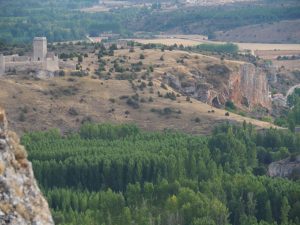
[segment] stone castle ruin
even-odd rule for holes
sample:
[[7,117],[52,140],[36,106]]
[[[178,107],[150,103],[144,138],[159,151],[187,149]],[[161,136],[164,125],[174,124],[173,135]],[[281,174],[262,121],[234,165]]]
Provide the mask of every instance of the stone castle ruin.
[[39,71],[54,72],[59,70],[59,60],[57,56],[53,53],[47,51],[47,41],[46,37],[35,37],[33,41],[33,56],[25,56],[13,55],[5,56],[0,53],[0,75],[3,75],[8,72],[15,72],[32,71],[41,72]]

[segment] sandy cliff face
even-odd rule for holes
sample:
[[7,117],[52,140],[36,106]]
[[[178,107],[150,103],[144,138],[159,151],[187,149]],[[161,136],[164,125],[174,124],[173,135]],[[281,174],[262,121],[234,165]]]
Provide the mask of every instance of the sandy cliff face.
[[7,130],[7,123],[4,111],[0,108],[0,224],[25,225],[50,225],[54,224],[47,203],[37,185],[34,177],[31,164],[26,157],[26,152],[23,146],[20,145],[18,138],[15,134]]

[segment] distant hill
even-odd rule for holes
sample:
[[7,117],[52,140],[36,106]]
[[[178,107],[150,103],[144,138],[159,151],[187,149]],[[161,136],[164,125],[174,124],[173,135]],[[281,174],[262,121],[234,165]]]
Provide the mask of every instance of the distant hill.
[[283,21],[271,23],[267,23],[256,25],[245,26],[226,31],[216,32],[216,39],[221,41],[246,42],[272,43],[300,43],[300,20],[291,20],[287,21]]

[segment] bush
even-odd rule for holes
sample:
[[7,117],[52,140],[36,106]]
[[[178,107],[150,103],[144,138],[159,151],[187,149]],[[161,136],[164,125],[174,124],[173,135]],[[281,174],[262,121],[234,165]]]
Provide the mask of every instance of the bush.
[[167,98],[171,99],[172,100],[176,100],[176,96],[174,92],[167,92],[164,97]]
[[130,106],[135,109],[138,109],[140,107],[138,101],[135,100],[130,97],[130,98],[127,99],[126,103]]
[[226,100],[225,107],[227,110],[236,110],[236,106],[234,104],[231,100],[228,100],[227,102]]
[[73,116],[77,116],[79,113],[77,111],[74,107],[71,107],[68,111],[69,115]]
[[88,76],[88,72],[80,70],[81,71],[74,71],[70,73],[71,76],[75,76],[79,77]]
[[171,113],[181,114],[181,111],[179,110],[175,110],[169,107],[166,107],[162,109],[157,109],[153,108],[152,107],[151,112],[158,113],[160,115],[165,116],[173,114]]
[[64,70],[60,70],[58,74],[58,75],[62,77],[63,76],[65,76],[65,74]]
[[22,112],[20,112],[18,120],[21,122],[25,122],[26,120],[25,114],[22,110]]

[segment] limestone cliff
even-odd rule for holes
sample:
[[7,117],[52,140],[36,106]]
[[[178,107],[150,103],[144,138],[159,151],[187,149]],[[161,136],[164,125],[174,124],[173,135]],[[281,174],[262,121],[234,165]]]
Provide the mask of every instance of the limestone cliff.
[[35,180],[31,164],[27,159],[24,147],[19,144],[19,140],[16,134],[7,130],[7,123],[4,111],[0,108],[0,224],[25,225],[50,225],[54,224],[47,203],[39,189]]
[[269,96],[269,91],[267,75],[263,69],[249,63],[230,62],[228,63],[207,65],[204,70],[203,68],[195,68],[184,76],[179,72],[174,70],[169,72],[164,78],[164,81],[172,87],[183,94],[191,96],[201,101],[212,105],[216,107],[221,107],[225,105],[226,101],[231,100],[238,107],[251,110],[256,106],[260,106],[269,109],[271,108],[271,99]]
[[240,68],[238,73],[233,73],[230,75],[229,84],[230,95],[229,97],[232,101],[238,105],[245,106],[251,108],[258,105],[267,108],[271,108],[271,100],[269,96],[268,80],[266,74],[262,68],[255,67],[253,64],[248,63],[240,64]]

